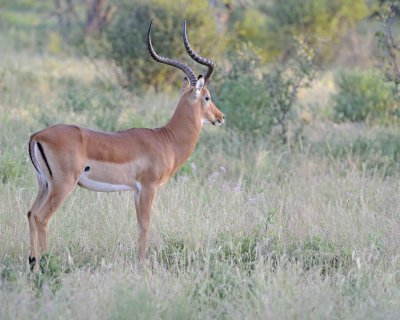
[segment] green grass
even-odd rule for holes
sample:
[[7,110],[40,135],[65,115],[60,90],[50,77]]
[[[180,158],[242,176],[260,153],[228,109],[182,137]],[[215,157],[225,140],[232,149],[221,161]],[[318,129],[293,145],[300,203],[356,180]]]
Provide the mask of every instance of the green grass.
[[224,127],[205,126],[197,149],[177,175],[161,189],[153,207],[147,262],[140,268],[136,258],[137,227],[132,193],[96,193],[77,188],[54,216],[49,229],[49,253],[43,261],[44,273],[32,274],[28,271],[29,238],[26,214],[36,194],[37,187],[33,169],[28,159],[27,142],[30,134],[56,122],[73,123],[103,130],[114,130],[137,126],[160,126],[170,118],[179,95],[148,93],[138,97],[118,87],[113,75],[102,61],[96,61],[97,67],[85,60],[15,52],[0,60],[0,319],[30,318],[127,319],[202,319],[206,318],[249,319],[397,319],[400,313],[400,258],[398,246],[400,241],[400,200],[399,149],[400,133],[397,127],[369,126],[354,124],[333,124],[325,117],[317,117],[306,130],[303,145],[291,149],[275,145],[266,138],[251,142]]

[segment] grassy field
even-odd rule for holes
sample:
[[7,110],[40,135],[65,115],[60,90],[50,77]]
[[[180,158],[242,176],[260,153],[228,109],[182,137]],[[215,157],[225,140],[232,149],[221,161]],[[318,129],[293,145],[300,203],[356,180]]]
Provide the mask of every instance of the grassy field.
[[[120,88],[113,75],[101,61],[94,64],[86,60],[47,53],[37,54],[8,47],[0,61],[0,319],[204,319],[209,318],[244,319],[398,319],[400,314],[400,128],[396,125],[334,124],[329,117],[330,76],[301,94],[301,100],[308,106],[322,101],[305,132],[304,143],[293,148],[276,145],[268,139],[252,141],[224,127],[205,126],[196,151],[173,179],[161,189],[153,207],[147,264],[139,268],[136,258],[137,227],[132,193],[96,193],[77,188],[57,213],[50,225],[48,262],[44,273],[34,274],[28,271],[29,242],[27,212],[36,194],[36,178],[28,157],[27,142],[30,134],[54,123],[72,123],[108,131],[137,126],[159,127],[169,119],[178,100],[178,93],[155,94],[149,90],[144,96],[137,96]],[[8,42],[1,37],[1,48]]]

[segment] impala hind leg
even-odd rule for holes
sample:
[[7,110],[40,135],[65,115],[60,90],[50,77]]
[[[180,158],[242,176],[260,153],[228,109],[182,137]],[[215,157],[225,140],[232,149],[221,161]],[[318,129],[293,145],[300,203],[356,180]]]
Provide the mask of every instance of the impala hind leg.
[[36,223],[38,234],[40,248],[42,253],[47,252],[47,234],[48,224],[51,218],[67,197],[71,193],[77,182],[77,180],[73,179],[69,179],[69,182],[64,181],[58,182],[54,179],[50,185],[49,191],[40,209],[34,217]]
[[27,215],[29,224],[30,242],[30,249],[29,262],[30,268],[32,271],[35,267],[37,259],[37,241],[38,241],[36,224],[35,221],[34,216],[31,212],[36,212],[40,207],[48,192],[48,188],[46,182],[42,180],[38,179],[39,185],[39,190],[30,210]]
[[38,197],[42,199],[39,206],[35,206],[36,201],[30,212],[30,226],[32,225],[32,231],[36,230],[37,234],[37,238],[32,235],[31,241],[35,242],[33,246],[34,250],[33,255],[29,258],[30,262],[34,259],[33,263],[31,265],[31,269],[38,270],[38,266],[33,268],[32,265],[36,263],[37,254],[36,249],[36,240],[39,239],[40,250],[43,255],[47,250],[47,236],[48,224],[51,218],[73,189],[76,184],[77,180],[70,178],[62,181],[58,181],[54,179],[49,183],[47,185],[47,192],[44,193],[39,197],[40,191],[39,192]]
[[143,261],[145,256],[147,236],[150,222],[151,207],[156,194],[157,188],[154,186],[144,186],[142,187],[138,187],[135,193],[135,205],[138,223],[139,230],[138,247],[138,257],[140,261]]

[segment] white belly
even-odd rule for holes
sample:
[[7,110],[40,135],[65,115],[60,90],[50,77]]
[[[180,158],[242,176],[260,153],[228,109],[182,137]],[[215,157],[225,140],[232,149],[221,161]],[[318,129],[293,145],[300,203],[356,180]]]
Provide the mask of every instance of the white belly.
[[80,186],[93,191],[104,192],[125,191],[133,190],[132,186],[113,184],[98,181],[90,179],[87,175],[83,174],[80,178],[78,182]]

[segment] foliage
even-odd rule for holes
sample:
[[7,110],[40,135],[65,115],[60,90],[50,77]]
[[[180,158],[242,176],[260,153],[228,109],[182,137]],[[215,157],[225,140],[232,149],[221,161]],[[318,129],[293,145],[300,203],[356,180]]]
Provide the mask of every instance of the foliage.
[[[379,70],[383,73],[387,81],[393,84],[392,90],[393,88],[394,97],[399,103],[400,101],[400,40],[397,35],[397,32],[393,32],[393,28],[399,28],[400,12],[400,1],[382,1],[380,9],[378,12],[378,16],[381,23],[381,27],[375,34],[377,41],[379,51],[377,53]],[[398,115],[400,115],[400,108],[397,108]]]
[[[25,171],[25,164],[23,158],[18,158],[21,160],[16,160],[15,157],[16,155],[14,150],[6,149],[0,151],[0,183],[6,183],[10,181],[16,180],[18,178],[22,176]],[[1,147],[1,142],[0,145]]]
[[340,71],[335,80],[337,88],[337,92],[332,96],[334,107],[336,121],[343,121],[347,120],[352,122],[383,120],[387,119],[393,115],[396,107],[393,94],[392,87],[390,84],[384,82],[380,76],[374,72],[352,72]]
[[[259,62],[254,56],[252,48],[247,46],[237,56],[231,56],[231,63],[232,67],[226,80],[222,83],[219,94],[219,105],[227,114],[229,119],[227,125],[246,134],[253,136],[265,135],[270,133],[275,128],[276,136],[283,144],[287,142],[290,117],[295,118],[294,109],[299,88],[308,86],[317,74],[314,63],[315,53],[302,39],[295,39],[296,50],[290,59],[285,64],[276,63],[266,72],[261,71]],[[230,113],[236,117],[229,117]]]
[[267,133],[270,131],[272,122],[271,115],[267,107],[269,98],[264,87],[264,83],[250,75],[242,75],[238,80],[230,79],[225,81],[221,88],[220,95],[221,97],[218,101],[218,105],[225,113],[229,121],[227,121],[227,126],[246,134],[251,135],[262,135]]
[[270,17],[267,29],[268,31],[269,43],[273,52],[281,52],[290,49],[291,37],[298,36],[308,37],[311,35],[317,39],[323,39],[328,42],[322,49],[320,58],[325,59],[332,59],[336,51],[335,46],[350,29],[355,26],[357,22],[368,15],[367,3],[363,0],[341,0],[337,1],[323,0],[291,0],[289,1],[275,1],[273,6],[269,8]]
[[343,36],[361,20],[367,16],[369,11],[365,0],[342,0],[338,1],[322,0],[300,0],[276,1],[256,1],[255,7],[248,7],[244,8],[239,5],[232,18],[233,22],[230,45],[236,49],[238,43],[249,41],[260,50],[260,56],[266,61],[278,56],[286,57],[291,51],[296,49],[292,46],[292,38],[300,36],[307,38],[311,36],[313,41],[322,39],[326,41],[319,58],[325,60],[333,59],[336,51],[335,47],[342,40]]
[[0,279],[4,280],[8,282],[13,282],[17,280],[18,274],[17,276],[17,271],[15,266],[13,263],[12,259],[6,257],[2,259],[0,266]]
[[321,275],[332,274],[343,268],[350,269],[352,265],[351,253],[347,250],[342,249],[338,251],[333,244],[319,236],[315,236],[307,239],[302,243],[298,249],[292,252],[293,258],[301,261],[304,269],[309,270],[313,268],[320,268]]
[[118,120],[122,111],[122,107],[120,97],[122,89],[116,85],[112,84],[108,81],[100,80],[93,81],[88,84],[73,78],[67,77],[61,77],[58,81],[60,101],[59,108],[67,112],[78,113],[88,113],[96,126],[98,128],[105,131],[117,131]]
[[341,133],[337,133],[333,136],[328,136],[322,144],[317,144],[313,146],[317,153],[321,153],[334,159],[344,159],[350,156],[357,160],[358,166],[361,170],[367,170],[372,172],[379,170],[385,176],[396,176],[400,169],[400,141],[398,132],[393,132],[389,127],[387,131],[380,128],[369,129],[369,133],[365,132],[367,124],[363,123],[358,125],[362,128],[358,128],[356,133],[352,133],[349,137]]
[[43,290],[46,285],[50,288],[53,293],[55,293],[61,289],[62,285],[61,275],[62,271],[61,268],[61,264],[59,260],[56,256],[49,254],[44,254],[41,258],[39,264],[40,270],[41,271],[31,275],[34,284],[39,293],[43,291]]
[[[160,55],[187,61],[189,56],[185,53],[181,35],[182,23],[186,18],[188,25],[188,34],[192,47],[206,57],[216,59],[219,40],[214,19],[209,19],[212,14],[205,1],[198,0],[189,2],[181,0],[172,2],[159,0],[145,1],[127,2],[121,5],[114,21],[107,31],[107,39],[110,46],[110,50],[107,56],[121,69],[123,78],[130,87],[139,88],[150,84],[158,88],[182,78],[182,72],[169,66],[163,66],[151,60],[148,51],[146,42],[147,30],[150,20],[153,20],[152,40],[155,49]],[[195,64],[195,70],[199,70],[199,65]]]
[[[270,98],[270,108],[272,112],[274,124],[278,127],[278,137],[283,143],[287,142],[289,116],[293,116],[298,124],[296,130],[302,130],[302,121],[296,117],[298,115],[293,115],[298,91],[301,88],[309,86],[316,75],[316,70],[314,62],[316,57],[315,51],[308,46],[302,39],[294,39],[297,43],[295,52],[291,59],[289,59],[285,65],[277,64],[269,74],[265,78],[267,91]],[[298,131],[296,134],[299,135]]]
[[[0,174],[7,175],[6,183],[0,183],[0,319],[55,319],[59,318],[96,319],[146,318],[167,319],[296,319],[398,318],[400,308],[399,273],[399,218],[400,199],[398,195],[400,163],[400,126],[378,123],[333,123],[314,109],[315,121],[304,132],[304,148],[296,148],[289,152],[280,146],[272,145],[263,133],[251,141],[243,131],[205,126],[190,165],[191,173],[186,172],[161,188],[153,208],[147,260],[140,265],[136,259],[137,227],[131,193],[95,193],[77,188],[52,220],[49,229],[49,249],[52,253],[41,260],[42,272],[33,275],[28,269],[29,240],[26,213],[36,194],[38,184],[25,146],[31,133],[57,122],[74,123],[93,128],[99,126],[107,130],[121,129],[137,123],[152,127],[164,123],[172,113],[179,93],[157,94],[151,91],[138,97],[118,86],[114,78],[104,81],[104,61],[96,60],[96,69],[83,56],[59,56],[55,47],[51,52],[17,50],[0,41],[3,57],[0,62],[0,163],[8,166]],[[269,75],[285,84],[296,72],[297,63],[282,66],[273,77],[276,66],[260,63],[260,48],[249,42],[240,53],[229,52],[229,61],[215,75],[209,85],[217,104],[227,97],[219,94],[224,86],[250,78],[261,90],[253,93],[271,99],[266,80]],[[296,105],[310,98],[324,102],[331,92],[320,87],[319,80],[315,87],[298,95],[289,106],[287,121],[296,121]],[[29,11],[34,0],[13,1],[7,0],[7,4]],[[287,100],[293,87],[288,89],[276,88],[275,102]],[[269,104],[264,109],[270,113],[270,136],[279,131]],[[242,115],[229,113],[226,125]],[[10,37],[13,33],[0,33],[0,39]],[[113,114],[118,114],[118,120],[107,122]]]
[[29,0],[21,1],[7,1],[0,5],[2,9],[0,12],[0,43],[4,41],[5,47],[4,45],[3,50],[10,50],[11,48],[15,50],[28,50],[32,52],[41,52],[46,51],[49,41],[49,36],[54,30],[53,21],[50,19],[45,19],[51,10],[52,6],[52,1],[33,1]]

